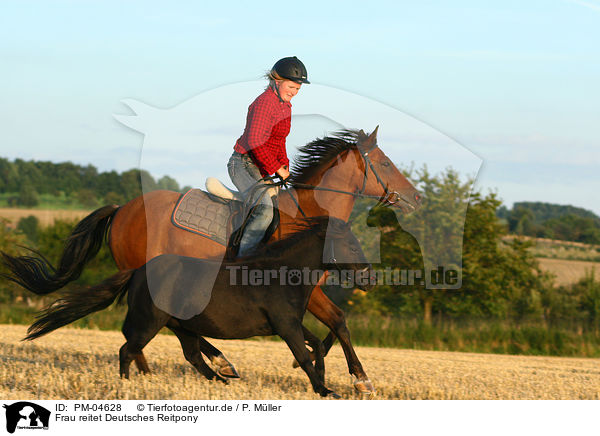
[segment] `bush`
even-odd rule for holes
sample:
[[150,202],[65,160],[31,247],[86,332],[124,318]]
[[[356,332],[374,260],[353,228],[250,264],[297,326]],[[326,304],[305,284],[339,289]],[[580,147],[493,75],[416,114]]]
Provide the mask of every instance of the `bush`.
[[31,243],[36,244],[38,239],[39,219],[33,215],[29,215],[20,219],[17,225],[17,230],[21,231],[27,238]]
[[31,184],[23,184],[19,192],[17,203],[19,206],[32,207],[39,205],[39,198],[38,194]]

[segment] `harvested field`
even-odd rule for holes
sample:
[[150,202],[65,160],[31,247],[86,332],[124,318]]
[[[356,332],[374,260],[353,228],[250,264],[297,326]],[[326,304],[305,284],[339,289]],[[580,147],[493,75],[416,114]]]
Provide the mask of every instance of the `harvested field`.
[[[62,329],[31,343],[20,342],[26,331],[26,326],[0,325],[0,398],[5,399],[279,399],[317,399],[303,371],[291,367],[291,353],[283,342],[249,340],[245,341],[228,341],[210,340],[236,365],[242,377],[226,386],[218,382],[210,382],[199,375],[184,359],[177,339],[173,336],[159,335],[144,350],[154,374],[140,377],[132,364],[133,375],[130,380],[121,380],[118,375],[118,350],[125,340],[120,333],[88,330]],[[405,350],[357,347],[357,352],[378,391],[376,399],[600,399],[600,359],[515,356]],[[326,384],[346,399],[355,399],[341,349],[337,344],[326,359]]]
[[600,262],[595,262],[557,259],[537,258],[540,268],[544,271],[550,272],[556,275],[555,284],[559,286],[566,286],[575,283],[584,277],[589,271],[594,270],[597,278],[600,278]]
[[0,217],[7,219],[10,223],[10,227],[15,227],[20,219],[31,215],[37,217],[41,226],[46,227],[52,225],[55,220],[80,220],[87,216],[92,211],[82,210],[52,210],[30,209],[6,208],[0,208]]

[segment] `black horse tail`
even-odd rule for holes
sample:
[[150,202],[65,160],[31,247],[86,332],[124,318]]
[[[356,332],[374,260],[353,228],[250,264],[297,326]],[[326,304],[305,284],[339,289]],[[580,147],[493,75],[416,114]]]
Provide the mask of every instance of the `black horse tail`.
[[136,270],[132,269],[121,271],[106,279],[98,285],[88,288],[84,291],[71,291],[62,298],[56,301],[43,310],[38,316],[36,321],[29,327],[27,336],[23,340],[33,340],[59,328],[95,312],[105,309],[109,306],[118,298],[120,303],[126,294],[128,289],[128,284]]
[[120,207],[116,205],[109,205],[98,209],[79,222],[67,240],[57,270],[41,253],[31,250],[40,257],[28,256],[15,257],[2,252],[2,261],[5,266],[12,274],[1,274],[1,276],[16,283],[34,293],[40,295],[44,295],[54,292],[80,276],[85,265],[98,253],[107,234],[113,217]]

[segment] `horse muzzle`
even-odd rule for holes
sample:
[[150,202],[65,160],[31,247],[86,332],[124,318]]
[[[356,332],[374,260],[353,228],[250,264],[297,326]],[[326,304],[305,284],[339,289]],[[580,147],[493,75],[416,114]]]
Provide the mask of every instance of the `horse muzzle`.
[[377,278],[375,272],[370,264],[364,268],[356,270],[355,284],[356,288],[358,288],[366,292],[371,291],[377,283]]
[[422,197],[419,193],[415,193],[413,199],[396,191],[391,191],[386,194],[382,200],[383,203],[387,206],[392,206],[400,208],[404,213],[409,213],[413,212],[419,208],[422,201]]

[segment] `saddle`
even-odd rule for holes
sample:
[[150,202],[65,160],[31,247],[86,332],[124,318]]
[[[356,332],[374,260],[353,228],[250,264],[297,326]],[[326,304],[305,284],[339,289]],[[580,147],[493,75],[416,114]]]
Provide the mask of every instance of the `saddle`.
[[[235,257],[239,248],[239,234],[244,231],[242,227],[245,218],[252,210],[245,212],[244,203],[240,194],[236,191],[230,190],[217,179],[211,177],[206,179],[206,188],[208,192],[198,189],[191,189],[180,197],[172,213],[172,223],[177,227],[210,239],[226,247],[228,252],[228,257]],[[279,213],[276,200],[274,203],[274,217],[263,238],[263,242],[267,241],[275,231],[279,223]],[[270,188],[266,195],[272,195],[275,188]]]

